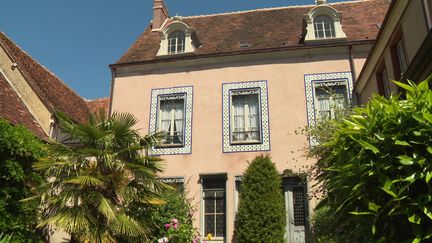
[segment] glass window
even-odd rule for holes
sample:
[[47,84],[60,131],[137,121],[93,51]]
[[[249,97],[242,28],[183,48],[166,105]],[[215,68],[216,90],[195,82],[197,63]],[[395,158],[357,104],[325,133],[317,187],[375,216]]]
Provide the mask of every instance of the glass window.
[[389,85],[389,81],[387,73],[387,71],[385,68],[380,74],[380,78],[383,84],[384,94],[385,97],[388,98],[390,97],[390,93],[391,93]]
[[317,107],[316,106],[317,114],[319,119],[325,119],[336,118],[337,112],[343,109],[347,106],[347,91],[345,85],[337,85],[333,86],[320,86],[315,88]]
[[203,187],[204,214],[204,236],[211,234],[212,236],[217,238],[221,238],[225,237],[225,230],[226,226],[225,221],[225,213],[226,209],[225,204],[225,180],[204,180]]
[[402,74],[406,71],[407,67],[406,56],[405,57],[405,52],[402,40],[401,40],[397,43],[396,48],[397,56],[399,64],[401,74]]
[[185,94],[179,94],[177,95],[169,95],[159,96],[159,114],[158,118],[157,131],[164,133],[163,138],[161,142],[162,145],[184,145],[184,135],[183,131],[184,123],[184,110]]
[[168,53],[171,54],[183,53],[185,50],[185,35],[183,32],[179,31],[175,31],[168,36]]
[[305,224],[305,207],[304,188],[302,187],[295,187],[292,192],[293,198],[293,211],[294,225],[297,226],[304,226]]
[[320,15],[316,17],[315,16],[314,21],[315,37],[318,39],[334,38],[335,36],[335,31],[333,19],[331,17],[324,15]]
[[235,90],[231,91],[231,112],[232,116],[231,123],[231,135],[232,143],[252,143],[261,141],[260,122],[259,93],[259,89],[249,89],[247,90]]

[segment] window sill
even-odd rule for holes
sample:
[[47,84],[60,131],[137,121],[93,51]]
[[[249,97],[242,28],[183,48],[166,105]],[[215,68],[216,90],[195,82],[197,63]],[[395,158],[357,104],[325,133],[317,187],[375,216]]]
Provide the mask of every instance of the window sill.
[[194,52],[184,52],[182,53],[174,53],[170,54],[166,53],[162,54],[156,56],[157,59],[163,59],[174,58],[186,56],[193,56],[194,54]]
[[247,145],[260,144],[263,142],[259,141],[240,141],[238,142],[231,142],[230,144],[231,146],[240,145]]
[[335,42],[339,42],[346,41],[347,39],[347,37],[335,37],[331,38],[325,38],[317,39],[319,38],[313,39],[308,39],[304,41],[307,44],[323,44]]
[[184,147],[184,144],[160,144],[154,147],[160,149],[167,148],[179,148]]

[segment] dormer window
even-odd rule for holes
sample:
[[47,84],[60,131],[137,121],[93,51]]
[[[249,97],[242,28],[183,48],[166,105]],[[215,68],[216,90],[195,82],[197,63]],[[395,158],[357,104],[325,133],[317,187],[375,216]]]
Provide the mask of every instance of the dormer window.
[[306,43],[310,42],[329,41],[346,40],[347,38],[342,28],[341,22],[342,14],[332,7],[327,5],[319,5],[312,9],[307,14],[303,15],[307,25],[305,40]]
[[184,33],[180,31],[175,31],[170,34],[169,33],[168,42],[168,54],[173,54],[184,53],[185,49],[185,41],[186,37]]
[[335,36],[335,31],[333,19],[331,17],[324,15],[320,15],[314,18],[315,38],[320,39],[334,38]]
[[181,21],[181,17],[176,16],[166,21],[166,25],[161,30],[157,30],[160,34],[161,41],[160,42],[160,47],[157,56],[161,58],[167,58],[173,55],[183,55],[192,54],[199,45],[199,41],[193,29],[188,26],[183,22]]

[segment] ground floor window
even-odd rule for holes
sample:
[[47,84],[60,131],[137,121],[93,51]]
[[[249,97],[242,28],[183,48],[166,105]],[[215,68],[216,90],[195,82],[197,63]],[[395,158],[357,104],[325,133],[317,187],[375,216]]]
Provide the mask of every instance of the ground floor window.
[[226,178],[203,178],[202,181],[203,195],[202,193],[203,209],[203,219],[204,237],[211,235],[212,238],[217,239],[224,239],[226,234]]

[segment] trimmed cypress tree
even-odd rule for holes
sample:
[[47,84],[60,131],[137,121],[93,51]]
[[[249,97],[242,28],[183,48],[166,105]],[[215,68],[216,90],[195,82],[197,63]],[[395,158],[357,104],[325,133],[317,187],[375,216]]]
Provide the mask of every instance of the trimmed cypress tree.
[[253,160],[246,171],[243,179],[238,212],[236,219],[236,230],[235,234],[236,240],[240,243],[245,242],[249,243],[258,242],[283,242],[285,230],[285,214],[284,201],[281,186],[281,178],[275,166],[268,155],[264,156],[260,155]]

